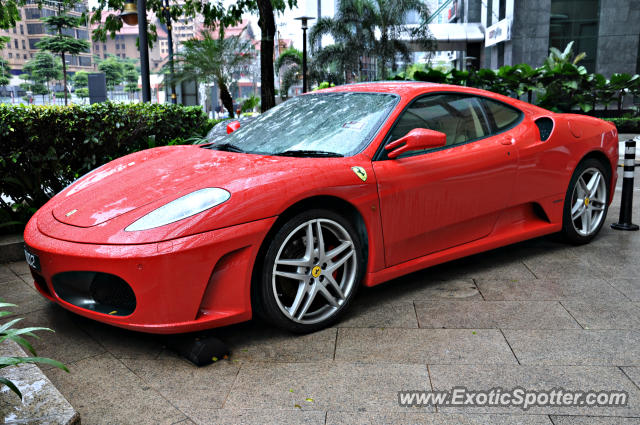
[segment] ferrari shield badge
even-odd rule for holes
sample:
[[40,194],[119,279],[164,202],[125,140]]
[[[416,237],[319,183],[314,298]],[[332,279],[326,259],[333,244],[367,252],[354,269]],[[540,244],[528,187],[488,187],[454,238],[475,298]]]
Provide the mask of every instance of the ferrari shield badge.
[[367,174],[364,168],[357,166],[353,166],[355,167],[351,167],[351,168],[353,171],[363,182],[367,180]]

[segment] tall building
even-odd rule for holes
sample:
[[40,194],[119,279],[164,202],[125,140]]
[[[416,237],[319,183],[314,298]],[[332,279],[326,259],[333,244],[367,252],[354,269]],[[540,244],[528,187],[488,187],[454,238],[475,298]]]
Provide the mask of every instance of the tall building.
[[[36,45],[42,38],[50,35],[41,19],[43,17],[57,15],[61,3],[51,0],[45,1],[41,8],[32,0],[28,0],[26,5],[19,9],[21,19],[13,29],[7,30],[0,30],[0,36],[6,36],[10,39],[5,49],[0,51],[0,56],[7,60],[15,75],[21,74],[24,64],[38,52]],[[66,62],[69,71],[92,70],[92,60],[91,51],[77,55],[66,55]],[[78,29],[68,30],[67,34],[77,39],[90,40],[90,35],[88,21]],[[87,0],[75,5],[73,10],[65,11],[70,15],[80,17],[87,8]]]
[[[640,1],[636,0],[453,0],[459,13],[456,22],[481,22],[485,37],[481,44],[481,66],[496,69],[504,65],[526,63],[532,66],[540,66],[548,55],[550,46],[563,49],[570,41],[574,41],[574,53],[584,52],[588,55],[581,63],[588,71],[601,73],[607,77],[614,73],[635,73],[640,71]],[[472,44],[468,43],[464,55]]]
[[[139,61],[140,55],[137,43],[138,37],[138,26],[123,25],[121,29],[117,32],[115,39],[108,36],[104,42],[96,41],[92,41],[92,46],[93,54],[99,59],[106,59],[110,54],[120,58],[127,58]],[[156,24],[158,37],[153,46],[149,51],[149,60],[151,72],[156,72],[160,70],[166,61],[168,54],[167,34],[163,26],[158,22],[156,17],[151,12],[148,16],[148,21]],[[111,14],[118,13],[113,11],[104,11],[102,15],[102,22],[105,22],[107,16]],[[94,24],[92,28],[96,28],[98,24]],[[174,45],[177,45],[175,38],[174,39]]]

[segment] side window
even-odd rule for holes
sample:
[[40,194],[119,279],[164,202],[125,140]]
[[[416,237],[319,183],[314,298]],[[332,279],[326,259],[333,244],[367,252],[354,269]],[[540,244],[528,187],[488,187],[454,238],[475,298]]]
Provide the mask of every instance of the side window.
[[484,98],[483,101],[487,108],[489,121],[492,121],[495,131],[498,132],[511,126],[519,120],[522,113],[515,109],[505,105],[499,102]]
[[[487,136],[489,132],[488,124],[484,116],[480,101],[477,97],[451,94],[437,94],[435,95],[428,95],[413,102],[398,120],[386,142],[390,142],[399,139],[415,128],[424,128],[439,131],[445,133],[447,137],[446,146],[461,144]],[[414,152],[406,155],[414,155],[418,153]]]

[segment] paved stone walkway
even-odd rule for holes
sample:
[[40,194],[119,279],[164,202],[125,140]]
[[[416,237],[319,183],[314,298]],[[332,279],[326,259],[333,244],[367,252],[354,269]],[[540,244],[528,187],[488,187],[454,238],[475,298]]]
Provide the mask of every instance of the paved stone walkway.
[[[137,334],[83,319],[43,300],[32,287],[26,263],[0,264],[0,297],[20,305],[18,312],[25,316],[24,324],[52,327],[57,333],[44,335],[34,344],[40,355],[56,358],[68,364],[71,374],[45,367],[44,372],[80,413],[83,424],[303,424],[592,424],[640,424],[640,232],[611,231],[608,224],[618,219],[619,189],[602,233],[590,246],[574,247],[543,237],[427,270],[360,292],[350,314],[334,328],[304,336],[293,336],[253,322],[223,329],[217,332],[232,348],[232,358],[199,369],[167,350],[160,337]],[[456,385],[480,390],[495,387],[536,389],[562,387],[580,390],[625,390],[631,399],[627,408],[534,408],[524,411],[514,408],[401,408],[396,401],[398,390],[450,389]],[[635,189],[635,222],[640,222],[640,190]]]

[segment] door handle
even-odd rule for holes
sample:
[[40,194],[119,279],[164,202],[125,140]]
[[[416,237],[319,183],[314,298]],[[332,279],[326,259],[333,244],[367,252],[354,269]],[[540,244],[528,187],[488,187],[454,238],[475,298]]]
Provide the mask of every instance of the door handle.
[[505,137],[501,139],[501,144],[504,145],[510,146],[515,144],[515,139],[512,137]]

